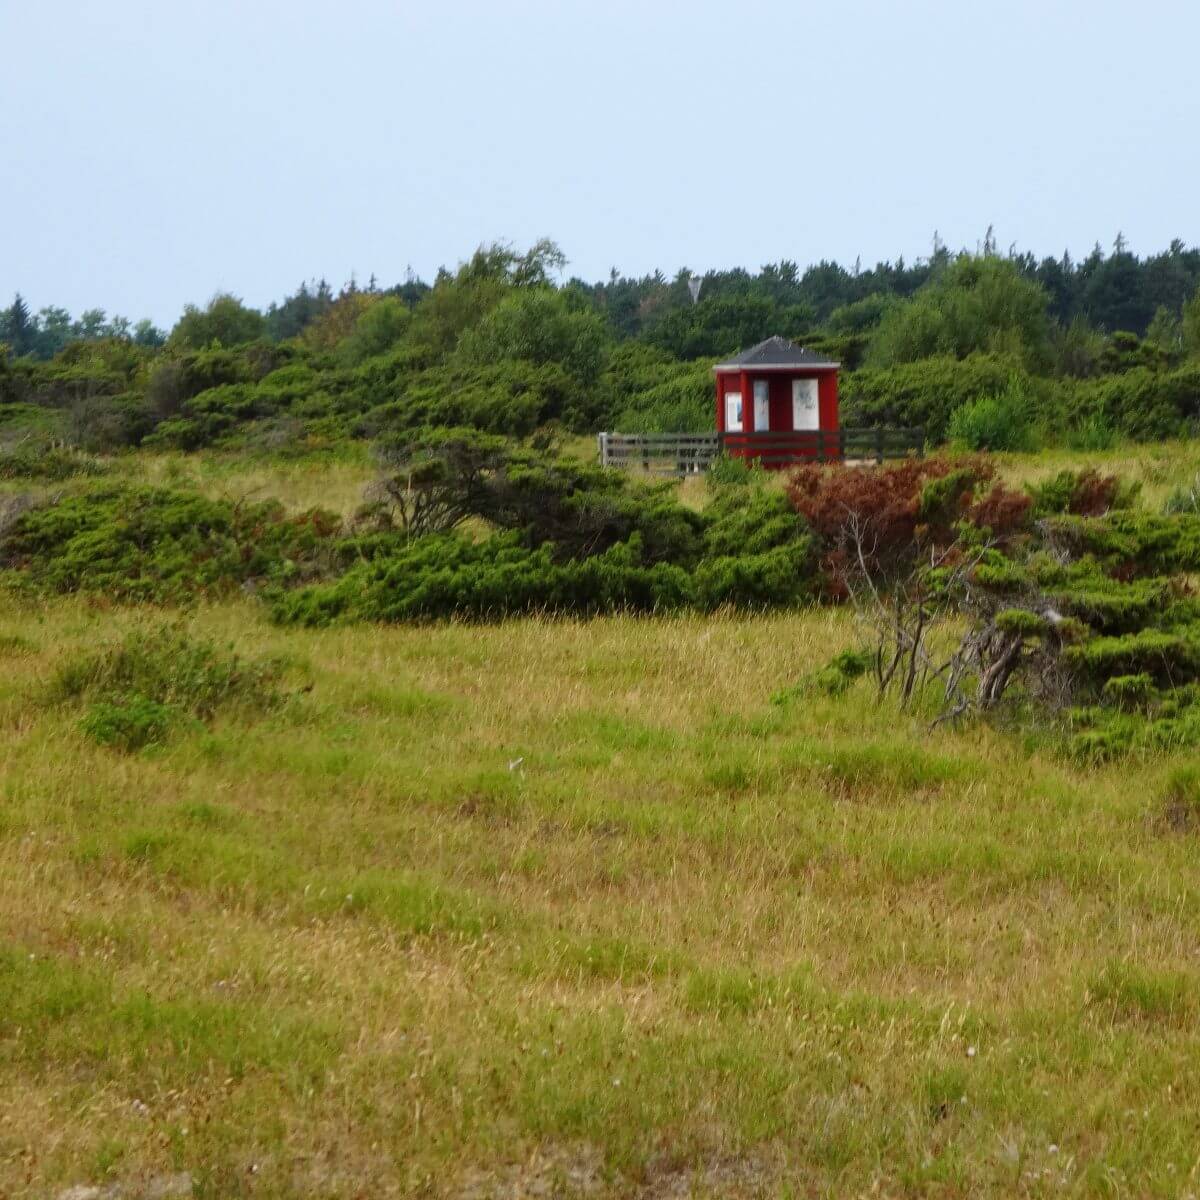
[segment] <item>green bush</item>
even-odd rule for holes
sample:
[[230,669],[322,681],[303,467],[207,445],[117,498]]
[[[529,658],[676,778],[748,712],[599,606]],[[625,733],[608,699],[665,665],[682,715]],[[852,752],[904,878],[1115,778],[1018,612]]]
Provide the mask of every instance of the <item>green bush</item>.
[[[595,403],[590,391],[560,365],[508,361],[482,366],[454,365],[431,368],[412,376],[396,391],[382,397],[351,426],[356,436],[374,436],[381,432],[429,427],[467,427],[498,434],[526,436],[551,420],[559,420],[573,428],[592,428]],[[352,395],[370,398],[371,392],[361,388]],[[344,393],[339,401],[344,407],[350,396]]]
[[945,439],[954,411],[971,402],[1003,394],[1013,387],[1031,398],[1031,405],[1044,406],[1044,385],[1036,384],[1026,373],[1018,360],[998,354],[975,354],[961,360],[947,355],[885,368],[864,368],[845,377],[842,388],[842,421],[847,427],[923,427],[928,441],[937,444]]
[[587,558],[555,562],[547,544],[531,550],[517,533],[504,533],[476,543],[453,533],[414,538],[396,552],[357,566],[333,583],[315,586],[278,596],[271,607],[275,619],[286,624],[320,625],[349,620],[396,622],[458,616],[488,620],[523,613],[543,612],[588,615],[621,611],[671,611],[694,603],[694,588],[688,572],[669,563],[645,563],[640,536]]
[[317,510],[289,517],[278,503],[234,504],[171,489],[115,485],[71,495],[50,506],[29,509],[0,534],[0,564],[20,571],[27,587],[44,592],[98,591],[116,599],[185,602],[201,595],[225,594],[249,580],[284,584],[310,577],[320,569],[341,526],[337,518]]
[[814,598],[816,592],[811,547],[807,541],[776,546],[759,552],[705,559],[695,570],[695,602],[702,608],[711,610],[727,605],[740,608],[759,609],[796,605]]
[[1118,374],[1077,381],[1063,387],[1067,419],[1073,428],[1081,428],[1092,422],[1138,440],[1154,440],[1181,436],[1200,418],[1200,363],[1193,362],[1173,371],[1136,367]]
[[908,301],[886,307],[870,343],[868,359],[873,365],[886,366],[949,354],[961,360],[974,353],[998,351],[1014,355],[1031,369],[1044,368],[1049,361],[1048,342],[1047,295],[1037,283],[1024,277],[1014,263],[994,256],[961,256],[939,272]]
[[1142,673],[1134,675],[1115,676],[1108,679],[1103,686],[1101,696],[1102,702],[1124,710],[1141,710],[1146,708],[1156,696],[1154,681],[1149,674]]
[[1017,384],[1011,384],[1003,392],[969,401],[953,412],[947,427],[948,439],[961,444],[971,451],[1017,451],[1033,449],[1034,439],[1029,402]]
[[246,660],[231,649],[191,635],[177,624],[135,628],[122,639],[62,663],[47,687],[46,699],[49,704],[88,704],[79,726],[86,736],[103,745],[129,753],[166,741],[174,731],[190,722],[208,722],[220,711],[234,708],[242,719],[277,707],[286,697],[280,686],[282,664],[270,659]]
[[782,492],[766,488],[734,489],[725,488],[719,491],[704,511],[704,554],[709,557],[732,557],[757,554],[785,545],[799,545],[808,550],[812,548],[812,539],[807,526]]
[[0,450],[0,479],[25,479],[51,481],[59,481],[78,476],[95,476],[105,473],[106,467],[99,461],[70,448],[23,442],[8,450]]
[[50,703],[88,702],[127,706],[134,699],[147,701],[207,721],[220,709],[235,705],[250,711],[263,711],[277,706],[284,697],[278,686],[283,667],[274,659],[246,660],[228,647],[189,634],[182,626],[172,624],[137,627],[121,639],[61,664],[49,684],[47,698]]
[[617,348],[611,355],[601,383],[608,394],[600,421],[605,428],[630,433],[677,432],[710,432],[715,423],[715,384],[711,370],[712,360],[679,361],[663,350],[636,342],[629,342]]
[[102,701],[92,704],[80,722],[81,732],[99,744],[129,753],[164,742],[178,722],[180,716],[173,708],[138,695],[133,695],[118,703]]

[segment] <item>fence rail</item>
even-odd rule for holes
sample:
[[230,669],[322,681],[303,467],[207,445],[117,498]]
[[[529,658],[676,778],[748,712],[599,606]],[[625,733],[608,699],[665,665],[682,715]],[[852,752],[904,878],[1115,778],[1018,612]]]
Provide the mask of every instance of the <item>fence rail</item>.
[[657,474],[681,475],[704,472],[720,454],[760,461],[763,466],[776,468],[808,462],[828,462],[885,461],[924,453],[924,433],[922,429],[843,429],[754,433],[654,434],[628,434],[601,432],[597,438],[601,466],[641,470]]

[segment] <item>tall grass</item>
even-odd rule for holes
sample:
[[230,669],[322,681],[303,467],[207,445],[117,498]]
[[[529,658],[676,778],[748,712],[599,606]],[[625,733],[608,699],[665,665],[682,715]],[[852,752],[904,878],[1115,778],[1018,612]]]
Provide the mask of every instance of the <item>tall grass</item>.
[[848,615],[830,609],[766,618],[509,622],[501,626],[289,631],[268,627],[250,601],[198,610],[188,633],[252,661],[288,656],[313,690],[251,723],[223,705],[149,755],[117,756],[82,735],[74,708],[39,705],[48,677],[144,627],[139,613],[62,600],[33,609],[0,600],[0,725],[0,922],[0,1193],[23,1198],[116,1181],[132,1194],[188,1171],[196,1195],[269,1197],[505,1194],[679,1195],[979,1195],[1179,1192],[1194,1164],[1197,1109],[1186,1074],[1200,1047],[1190,977],[1200,880],[1192,823],[1163,819],[1183,788],[1180,759],[1139,763],[1136,788],[1120,764],[1084,770],[981,727],[937,731],[874,702],[864,680],[828,691],[794,686],[857,640]]

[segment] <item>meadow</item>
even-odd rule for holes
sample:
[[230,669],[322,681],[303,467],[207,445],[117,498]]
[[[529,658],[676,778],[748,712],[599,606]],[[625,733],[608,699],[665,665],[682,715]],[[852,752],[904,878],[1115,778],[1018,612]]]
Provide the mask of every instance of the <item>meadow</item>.
[[[771,699],[861,637],[848,610],[825,606],[787,613],[279,629],[252,598],[196,605],[175,614],[80,596],[36,601],[13,592],[0,599],[0,923],[0,1195],[152,1197],[1032,1195],[1178,1196],[1200,1190],[1197,830],[1170,787],[1188,755],[1159,753],[1082,766],[1031,733],[984,722],[929,730],[929,713],[877,701],[864,680],[842,695]],[[279,662],[284,702],[259,715],[230,710],[133,755],[85,738],[80,706],[53,695],[55,673],[115,639],[140,636],[169,618],[197,636]],[[314,464],[139,454],[114,465],[136,479],[187,483],[211,494],[351,510],[371,472],[365,456]],[[1117,467],[1156,503],[1200,468],[1193,445],[1174,443],[1095,455],[1006,456],[1002,471],[1016,483],[1085,463]]]

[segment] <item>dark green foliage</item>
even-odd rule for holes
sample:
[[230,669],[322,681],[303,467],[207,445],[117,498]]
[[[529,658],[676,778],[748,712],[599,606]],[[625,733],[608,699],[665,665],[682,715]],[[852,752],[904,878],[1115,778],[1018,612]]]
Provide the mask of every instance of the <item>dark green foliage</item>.
[[446,531],[474,516],[496,527],[521,532],[528,547],[549,544],[558,560],[599,553],[638,534],[647,562],[669,561],[688,566],[699,556],[702,517],[676,503],[669,484],[653,487],[633,485],[625,476],[579,460],[555,456],[545,450],[519,449],[504,440],[468,429],[422,429],[379,441],[376,453],[386,471],[374,493],[389,504],[401,529],[416,534]]
[[0,538],[0,564],[21,570],[26,586],[47,592],[98,591],[117,599],[183,602],[200,595],[224,594],[248,581],[285,582],[315,573],[340,525],[336,518],[316,510],[290,518],[277,503],[234,504],[162,488],[114,486],[69,496],[52,505],[27,511]]
[[1190,363],[1174,371],[1135,367],[1120,374],[1079,381],[1063,387],[1065,415],[1072,428],[1084,428],[1090,423],[1098,423],[1135,439],[1146,440],[1181,436],[1200,416],[1200,363]]
[[1145,628],[1125,635],[1096,637],[1083,644],[1066,648],[1063,653],[1064,663],[1086,680],[1102,685],[1114,676],[1145,674],[1161,685],[1174,686],[1191,681],[1200,675],[1200,639],[1184,631]]
[[244,305],[238,298],[228,294],[215,296],[203,310],[190,304],[170,334],[169,345],[199,350],[215,345],[228,348],[243,345],[263,336],[266,332],[266,322],[260,313]]
[[963,360],[942,356],[885,368],[865,368],[845,378],[842,391],[842,423],[848,426],[923,427],[930,442],[942,442],[946,436],[954,411],[971,402],[1006,393],[1012,386],[1025,394],[1036,389],[1017,360],[996,354],[975,354]]
[[485,316],[477,326],[464,335],[458,347],[458,356],[467,364],[485,366],[504,361],[520,361],[540,366],[553,365],[560,368],[583,388],[594,386],[603,368],[611,336],[604,320],[573,292],[545,287],[516,289]]
[[65,422],[65,432],[68,439],[82,450],[90,452],[110,452],[138,445],[154,429],[155,419],[143,396],[133,393],[126,393],[111,397],[99,396],[74,402],[67,411]]
[[352,428],[359,436],[374,436],[381,432],[434,426],[475,428],[487,432],[524,437],[553,419],[572,427],[589,427],[592,398],[576,379],[558,364],[535,364],[517,361],[481,366],[454,365],[427,369],[399,385],[399,395],[387,399],[368,382],[351,395],[365,399],[375,396],[379,400]]
[[713,429],[715,387],[710,358],[694,362],[676,360],[667,351],[638,342],[627,342],[612,351],[600,385],[607,392],[606,409],[602,423],[606,429],[634,433],[663,432],[705,432]]
[[748,609],[765,609],[783,606],[793,606],[816,597],[817,591],[811,545],[807,540],[783,544],[756,552],[705,559],[695,569],[696,601],[701,608],[711,610],[726,606]]
[[1047,359],[1047,295],[1037,284],[1023,277],[1015,263],[990,256],[960,258],[932,279],[908,304],[890,307],[883,314],[871,341],[867,359],[873,366],[884,367],[947,355],[961,360],[974,353],[997,352],[1012,355],[1030,370],[1044,366]]
[[758,554],[781,546],[800,545],[811,548],[812,540],[807,527],[782,492],[761,487],[751,488],[723,488],[705,509],[704,552],[707,557],[719,557]]
[[647,341],[684,360],[723,355],[754,344],[774,334],[792,337],[801,335],[815,323],[815,314],[812,308],[804,304],[781,307],[765,296],[739,295],[705,297],[697,304],[672,310],[653,323],[645,334]]
[[1175,515],[1158,515],[1138,510],[1115,511],[1103,519],[1093,520],[1067,515],[1048,518],[1045,522],[1046,536],[1052,544],[1076,556],[1088,554],[1107,564],[1112,571],[1119,568],[1145,575],[1157,575],[1200,570],[1200,515],[1186,513]]
[[[364,531],[345,545],[354,564],[340,580],[279,598],[273,606],[279,620],[312,624],[359,619],[392,621],[457,616],[491,619],[514,613],[540,611],[589,614],[622,610],[655,611],[687,607],[766,607],[799,603],[812,595],[814,571],[811,536],[781,494],[758,488],[729,488],[702,516],[678,504],[669,486],[645,487],[585,463],[507,447],[501,440],[463,430],[428,430],[380,446],[389,471],[378,494],[393,507],[363,513]],[[470,515],[501,531],[479,543],[445,533]],[[424,536],[397,536],[387,512],[396,512],[401,528]]]
[[507,532],[476,543],[455,534],[432,535],[411,540],[391,556],[357,566],[335,583],[307,588],[281,596],[273,603],[273,616],[282,623],[317,625],[349,620],[406,621],[456,616],[490,620],[531,611],[585,615],[621,611],[668,611],[691,605],[695,593],[688,572],[668,563],[646,563],[638,536],[589,558],[555,562],[547,545],[530,550],[519,535]]

